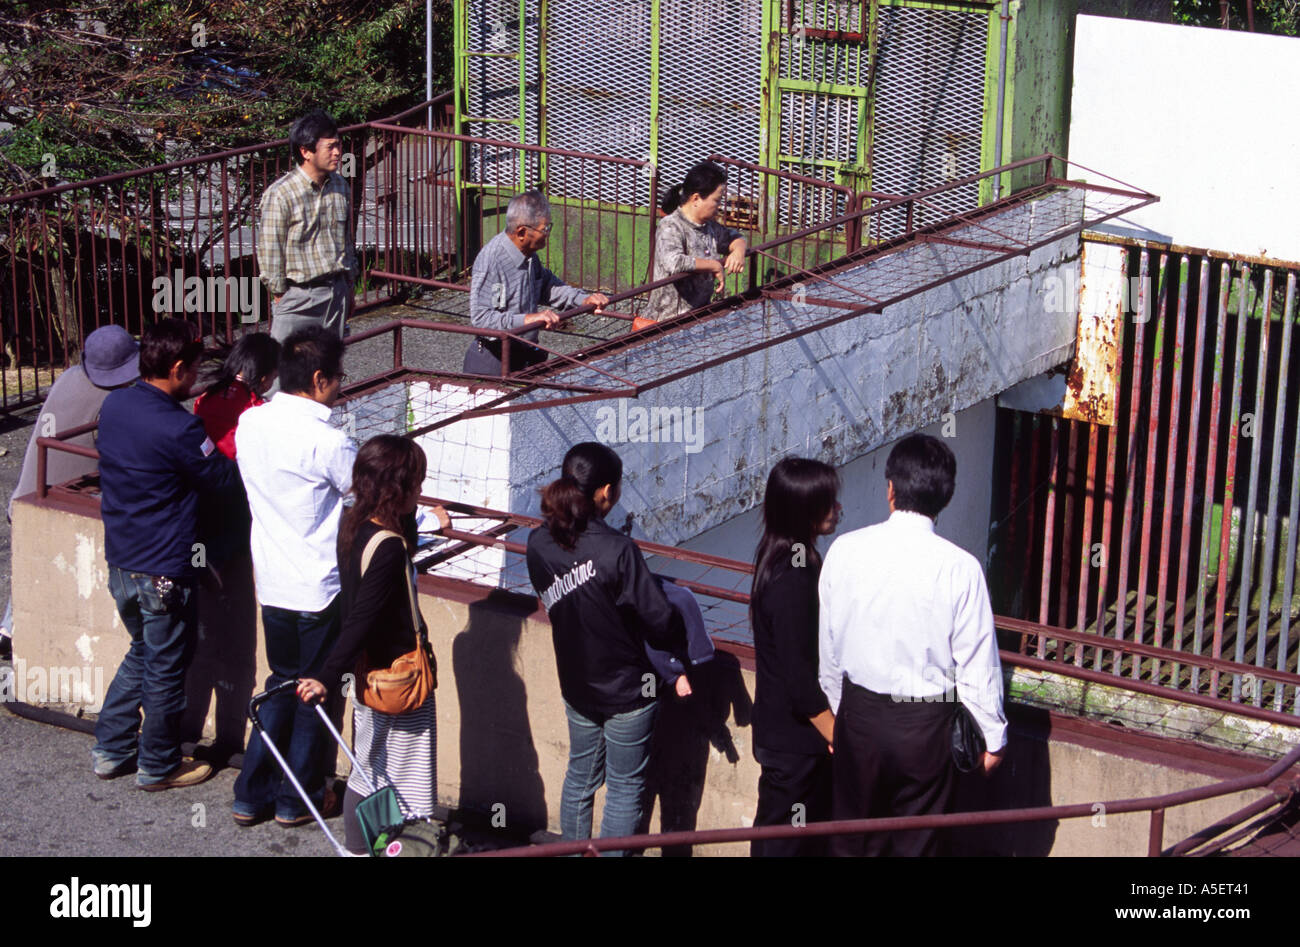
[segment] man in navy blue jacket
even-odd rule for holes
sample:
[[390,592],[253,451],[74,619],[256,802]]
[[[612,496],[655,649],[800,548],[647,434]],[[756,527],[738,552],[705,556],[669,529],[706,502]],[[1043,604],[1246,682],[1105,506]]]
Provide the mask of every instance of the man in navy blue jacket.
[[149,326],[142,335],[139,359],[140,381],[111,393],[101,408],[98,444],[109,587],[131,642],[105,697],[95,732],[94,773],[107,780],[135,769],[138,788],[152,791],[194,785],[211,776],[211,765],[181,758],[180,723],[185,707],[184,683],[197,628],[196,569],[205,561],[196,539],[199,491],[231,489],[238,483],[237,466],[215,449],[200,420],[181,406],[194,384],[203,347],[193,326],[175,318]]

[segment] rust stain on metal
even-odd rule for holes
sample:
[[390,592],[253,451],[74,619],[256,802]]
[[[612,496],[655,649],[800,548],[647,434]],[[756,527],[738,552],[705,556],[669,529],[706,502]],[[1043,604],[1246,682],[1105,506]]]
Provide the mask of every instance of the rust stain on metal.
[[1079,314],[1076,335],[1076,354],[1066,370],[1066,394],[1061,414],[1065,418],[1110,426],[1114,423],[1119,369],[1119,333],[1125,313],[1123,281],[1101,269],[1094,251],[1092,268],[1086,242],[1081,260],[1078,298]]

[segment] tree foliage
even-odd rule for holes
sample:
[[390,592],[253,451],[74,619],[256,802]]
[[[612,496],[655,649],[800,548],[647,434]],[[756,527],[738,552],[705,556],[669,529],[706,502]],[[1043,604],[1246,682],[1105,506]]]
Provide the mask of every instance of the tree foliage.
[[[9,190],[75,180],[286,136],[291,119],[312,107],[323,107],[343,124],[379,117],[424,100],[424,3],[420,0],[228,0],[212,3],[187,0],[117,0],[71,3],[54,0],[22,1],[0,5],[0,121],[14,127],[0,131],[0,185]],[[436,0],[435,13],[436,88],[446,88],[450,73],[450,0]]]
[[[1300,36],[1300,0],[1254,0],[1253,25],[1256,32],[1293,36]],[[1178,23],[1208,27],[1224,27],[1222,0],[1173,0],[1172,5],[1173,20]],[[1249,0],[1231,0],[1227,5],[1227,28],[1244,31],[1251,24],[1248,14]]]

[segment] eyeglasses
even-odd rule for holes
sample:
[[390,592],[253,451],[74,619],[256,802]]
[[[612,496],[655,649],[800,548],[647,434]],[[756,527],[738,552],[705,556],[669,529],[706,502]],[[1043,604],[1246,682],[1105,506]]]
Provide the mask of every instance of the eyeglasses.
[[544,226],[540,227],[529,225],[524,225],[528,229],[539,231],[545,234],[549,234],[553,228],[553,223],[548,223]]

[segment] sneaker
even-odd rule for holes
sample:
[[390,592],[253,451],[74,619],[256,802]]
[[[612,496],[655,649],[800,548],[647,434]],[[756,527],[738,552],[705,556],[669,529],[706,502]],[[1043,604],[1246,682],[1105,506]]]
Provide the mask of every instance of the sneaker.
[[[341,811],[341,799],[332,788],[327,788],[321,804],[318,808],[323,818],[328,819],[338,816]],[[315,821],[314,817],[309,813],[305,813],[299,816],[291,818],[285,818],[278,815],[275,818],[276,823],[283,827],[290,828],[302,826]]]
[[232,815],[233,821],[238,825],[242,827],[252,827],[267,821],[270,817],[270,811],[265,811],[258,813],[250,813],[233,810]]
[[137,784],[139,788],[145,791],[159,791],[175,788],[182,788],[197,785],[205,781],[213,775],[213,767],[208,763],[190,759],[185,760],[166,776],[155,782]]

